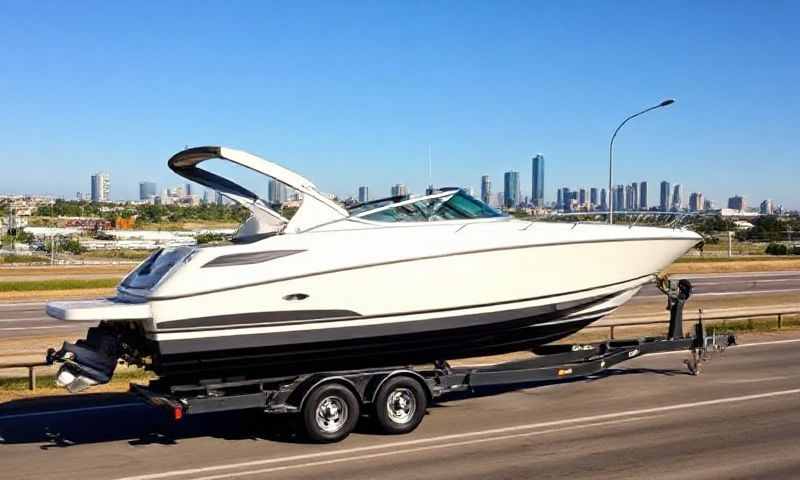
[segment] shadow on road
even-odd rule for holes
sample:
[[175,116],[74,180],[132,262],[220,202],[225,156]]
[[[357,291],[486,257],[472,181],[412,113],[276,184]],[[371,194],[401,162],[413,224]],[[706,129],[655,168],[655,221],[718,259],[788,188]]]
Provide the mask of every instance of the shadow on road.
[[[163,445],[176,445],[183,439],[197,437],[210,437],[234,440],[267,440],[288,443],[303,443],[303,438],[295,433],[299,430],[295,416],[266,416],[257,410],[212,413],[186,417],[177,422],[172,419],[168,411],[150,406],[133,394],[125,393],[104,393],[45,397],[17,400],[0,404],[0,444],[40,444],[41,450],[47,450],[101,442],[126,441],[132,446],[158,444]],[[449,394],[431,407],[446,407],[447,401],[492,396],[517,390],[571,382],[570,381],[518,384],[499,387],[484,387],[474,391]],[[633,369],[610,369],[594,376],[571,381],[593,381],[612,376],[636,374],[687,375],[683,370],[637,368]],[[371,421],[365,418],[359,424],[358,433],[377,433]]]

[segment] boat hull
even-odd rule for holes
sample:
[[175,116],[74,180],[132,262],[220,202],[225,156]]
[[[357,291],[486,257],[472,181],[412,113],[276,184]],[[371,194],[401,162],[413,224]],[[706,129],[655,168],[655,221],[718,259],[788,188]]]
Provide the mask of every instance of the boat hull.
[[[611,294],[608,287],[587,293],[579,300],[569,299],[568,295],[534,306],[499,305],[491,313],[460,313],[442,316],[440,312],[426,320],[381,319],[380,323],[364,324],[377,319],[327,320],[323,322],[312,319],[294,325],[290,331],[263,333],[246,333],[246,329],[236,329],[208,331],[215,334],[194,338],[180,338],[180,332],[173,332],[170,340],[162,338],[152,342],[157,353],[153,367],[157,374],[164,376],[178,375],[241,374],[251,371],[256,374],[280,375],[316,371],[428,363],[435,361],[505,353],[533,348],[571,335],[611,312],[635,294],[644,279],[639,279],[619,285]],[[320,327],[324,324],[353,323],[349,326]]]

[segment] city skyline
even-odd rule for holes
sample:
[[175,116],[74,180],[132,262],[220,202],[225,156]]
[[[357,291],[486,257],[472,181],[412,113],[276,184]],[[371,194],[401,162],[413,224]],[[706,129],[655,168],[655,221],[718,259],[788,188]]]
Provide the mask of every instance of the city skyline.
[[[554,4],[463,5],[456,8],[434,3],[350,5],[321,3],[310,9],[270,5],[195,5],[189,19],[215,18],[215,38],[198,37],[194,31],[175,31],[172,19],[188,15],[179,5],[135,6],[150,21],[134,26],[120,4],[75,15],[68,5],[52,4],[35,13],[22,5],[8,5],[0,21],[5,70],[2,80],[6,116],[0,120],[5,149],[0,191],[19,194],[46,194],[68,198],[87,190],[85,179],[92,171],[107,170],[113,179],[112,200],[136,199],[139,178],[165,185],[177,183],[165,161],[185,146],[221,144],[260,154],[313,180],[321,190],[343,197],[354,195],[355,181],[381,193],[397,182],[421,193],[428,184],[478,186],[480,175],[490,174],[498,191],[504,171],[521,171],[523,195],[530,195],[529,172],[531,156],[541,150],[547,159],[545,198],[552,200],[559,185],[607,185],[607,149],[612,130],[624,117],[671,96],[678,101],[671,107],[628,123],[615,142],[615,185],[641,179],[675,178],[688,192],[702,190],[705,196],[723,203],[733,188],[753,202],[769,198],[790,208],[800,209],[800,194],[794,184],[800,150],[793,135],[800,111],[794,90],[800,73],[793,48],[800,3],[740,4],[736,9],[720,9],[712,4],[691,4],[652,15],[651,7],[635,3],[576,5],[566,9]],[[210,75],[194,76],[190,87],[183,84],[187,72],[204,71],[210,62],[222,65]],[[331,23],[349,26],[332,32]],[[635,66],[637,75],[623,75]]]

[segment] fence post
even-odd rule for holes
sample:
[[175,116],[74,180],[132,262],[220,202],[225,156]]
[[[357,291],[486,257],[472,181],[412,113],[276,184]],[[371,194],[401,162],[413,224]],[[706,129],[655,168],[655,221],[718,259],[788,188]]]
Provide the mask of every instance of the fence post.
[[28,369],[29,373],[28,378],[28,384],[29,390],[34,391],[36,388],[36,381],[35,366],[29,366]]
[[610,339],[613,340],[615,339],[615,327],[614,325],[610,325]]
[[780,313],[778,314],[777,315],[777,325],[778,329],[782,329],[782,314]]

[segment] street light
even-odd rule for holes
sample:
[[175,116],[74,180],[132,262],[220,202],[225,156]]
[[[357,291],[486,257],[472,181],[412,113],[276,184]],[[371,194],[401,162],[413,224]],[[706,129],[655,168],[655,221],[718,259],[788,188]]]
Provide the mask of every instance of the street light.
[[612,135],[609,148],[609,168],[608,199],[608,205],[609,209],[608,216],[608,223],[613,225],[613,202],[612,185],[613,163],[613,148],[614,140],[620,130],[629,120],[655,109],[668,106],[674,103],[675,99],[666,99],[657,105],[653,106],[627,117],[621,122]]

